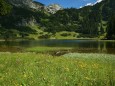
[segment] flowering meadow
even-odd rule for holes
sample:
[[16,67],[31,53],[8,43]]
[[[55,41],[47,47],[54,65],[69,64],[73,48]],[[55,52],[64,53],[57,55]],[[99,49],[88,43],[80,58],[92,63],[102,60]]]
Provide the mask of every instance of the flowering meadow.
[[83,54],[78,53],[74,53],[66,54],[62,56],[52,56],[48,54],[30,53],[26,53],[28,52],[24,53],[0,53],[0,86],[115,86],[115,55],[99,54],[89,54],[81,53]]

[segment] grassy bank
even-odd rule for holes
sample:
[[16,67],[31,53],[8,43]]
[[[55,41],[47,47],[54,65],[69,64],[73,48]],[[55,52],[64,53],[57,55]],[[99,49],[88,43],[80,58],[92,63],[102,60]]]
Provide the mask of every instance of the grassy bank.
[[77,53],[71,54],[67,54],[59,57],[53,56],[46,54],[25,53],[0,53],[0,85],[3,86],[114,86],[115,84],[115,70],[114,72],[115,66],[115,55],[97,54],[81,54]]
[[48,52],[53,52],[56,51],[54,52],[59,51],[68,51],[74,49],[70,47],[30,47],[32,48],[27,48],[26,51],[33,52],[45,53]]

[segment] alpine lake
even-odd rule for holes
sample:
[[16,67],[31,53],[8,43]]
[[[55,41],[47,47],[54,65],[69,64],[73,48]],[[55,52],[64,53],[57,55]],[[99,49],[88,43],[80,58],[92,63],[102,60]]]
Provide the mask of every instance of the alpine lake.
[[[42,48],[49,47],[53,49],[53,48],[55,49],[51,51],[53,52],[57,53],[56,52],[60,51],[61,52],[68,53],[68,49],[68,48],[72,48],[69,51],[69,52],[82,53],[98,53],[111,54],[115,54],[115,41],[101,40],[80,40],[72,39],[68,40],[67,38],[67,40],[63,39],[65,40],[51,39],[46,39],[42,40],[28,40],[12,41],[4,42],[6,41],[0,41],[0,52],[24,52],[29,48],[34,48],[32,47],[37,48],[35,47],[40,48],[38,47]],[[62,48],[57,51],[56,48],[60,48]],[[67,47],[67,51],[66,49]]]

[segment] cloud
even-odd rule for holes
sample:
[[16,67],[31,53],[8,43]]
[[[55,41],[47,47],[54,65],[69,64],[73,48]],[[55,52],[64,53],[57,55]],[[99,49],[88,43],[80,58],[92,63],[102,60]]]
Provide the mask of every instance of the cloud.
[[95,4],[91,3],[88,3],[84,6],[93,6]]
[[101,2],[103,0],[97,0],[97,3]]
[[[104,0],[98,0],[94,3],[88,3],[84,6],[92,6],[96,4],[101,2],[102,1]],[[84,0],[84,1],[85,1],[86,0]],[[82,8],[82,7],[81,6],[81,8]]]
[[94,4],[100,3],[100,2],[104,0],[97,0]]
[[83,8],[83,6],[78,7],[81,8]]

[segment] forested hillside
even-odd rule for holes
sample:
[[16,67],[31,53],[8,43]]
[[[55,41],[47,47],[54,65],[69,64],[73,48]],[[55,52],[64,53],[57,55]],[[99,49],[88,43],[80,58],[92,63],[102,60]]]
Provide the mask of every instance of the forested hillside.
[[[80,9],[71,8],[58,11],[58,12],[50,17],[51,23],[48,22],[48,25],[52,25],[48,28],[47,27],[47,31],[51,29],[51,31],[55,32],[60,31],[66,30],[67,31],[75,31],[75,32],[83,34],[85,36],[90,36],[88,37],[95,36],[99,36],[105,38],[107,35],[107,38],[111,38],[110,39],[114,37],[115,33],[113,32],[114,28],[114,24],[115,24],[114,20],[115,10],[115,0],[103,0],[102,2],[97,4],[93,6],[87,6]],[[111,33],[110,31],[111,29]]]
[[[80,9],[72,8],[62,9],[58,11],[54,14],[52,14],[46,11],[44,5],[42,5],[44,4],[33,2],[37,4],[37,10],[32,8],[24,7],[26,6],[20,7],[18,7],[11,4],[2,2],[4,0],[0,0],[0,5],[6,7],[8,10],[9,11],[2,12],[2,9],[0,9],[0,38],[23,38],[27,37],[45,38],[50,38],[50,36],[55,36],[56,33],[64,31],[68,32],[72,32],[79,33],[79,36],[76,36],[76,38],[81,37],[88,37],[90,38],[97,37],[101,39],[115,39],[115,0],[103,0],[102,2],[98,3],[93,6],[87,6]],[[11,7],[12,8],[10,12],[7,6]],[[38,8],[38,3],[41,6],[39,7]],[[63,34],[65,36],[69,34]],[[4,15],[1,15],[2,14]]]

